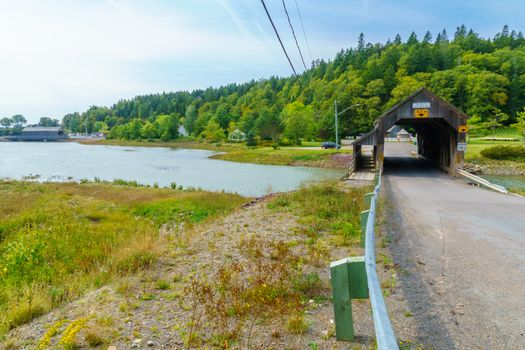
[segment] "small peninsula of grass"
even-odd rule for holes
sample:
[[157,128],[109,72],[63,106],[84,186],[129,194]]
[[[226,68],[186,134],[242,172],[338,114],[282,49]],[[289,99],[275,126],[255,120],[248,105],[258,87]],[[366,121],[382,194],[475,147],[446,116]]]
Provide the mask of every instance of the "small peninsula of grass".
[[[221,143],[217,144],[195,141],[189,141],[185,140],[164,142],[159,140],[147,141],[105,139],[107,140],[82,140],[81,143],[86,144],[122,146],[147,147],[161,147],[195,149],[202,149],[214,151],[222,153],[211,156],[210,158],[237,162],[274,165],[287,165],[308,166],[330,168],[343,168],[347,167],[349,161],[345,162],[343,157],[338,155],[345,155],[348,157],[351,153],[351,149],[343,149],[338,151],[331,149],[326,150],[321,148],[319,143],[307,143],[301,147],[249,147],[243,144],[231,143]],[[318,149],[310,149],[313,147],[318,147]]]

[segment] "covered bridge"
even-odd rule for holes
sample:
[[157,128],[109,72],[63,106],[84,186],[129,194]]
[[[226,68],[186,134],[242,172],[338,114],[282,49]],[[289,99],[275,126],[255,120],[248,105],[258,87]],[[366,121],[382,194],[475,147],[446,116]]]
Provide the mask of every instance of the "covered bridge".
[[368,145],[373,150],[369,161],[373,163],[376,169],[382,168],[384,157],[384,142],[385,132],[395,125],[400,125],[414,128],[417,133],[417,149],[419,156],[432,162],[448,172],[454,173],[456,169],[462,168],[464,160],[464,153],[466,149],[467,116],[452,105],[425,88],[420,88],[411,95],[397,104],[385,113],[375,122],[374,129],[364,135],[353,143],[354,160],[351,165],[350,172],[359,170],[367,162],[363,162],[362,147]]

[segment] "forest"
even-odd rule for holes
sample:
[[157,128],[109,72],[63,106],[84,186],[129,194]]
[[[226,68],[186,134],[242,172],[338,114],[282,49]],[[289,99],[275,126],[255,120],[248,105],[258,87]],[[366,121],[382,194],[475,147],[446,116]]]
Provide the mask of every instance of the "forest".
[[234,83],[216,88],[211,87],[204,90],[184,91],[138,96],[129,100],[121,100],[110,107],[92,106],[86,112],[66,114],[61,122],[65,129],[72,132],[107,132],[110,138],[131,140],[140,139],[153,139],[172,140],[179,137],[180,124],[190,136],[210,142],[220,142],[237,129],[245,133],[248,142],[254,143],[268,141],[284,144],[297,144],[304,140],[329,140],[334,138],[334,99],[342,109],[352,105],[359,105],[340,116],[340,136],[356,135],[371,129],[375,120],[386,110],[418,88],[425,86],[462,110],[470,117],[471,130],[479,134],[498,126],[525,125],[525,39],[523,33],[512,30],[507,26],[491,38],[484,38],[461,24],[451,36],[444,30],[436,35],[428,32],[420,39],[414,32],[405,41],[398,35],[383,44],[366,42],[364,34],[359,35],[357,47],[340,51],[332,61],[317,60],[301,75],[286,77],[272,77],[239,84]]

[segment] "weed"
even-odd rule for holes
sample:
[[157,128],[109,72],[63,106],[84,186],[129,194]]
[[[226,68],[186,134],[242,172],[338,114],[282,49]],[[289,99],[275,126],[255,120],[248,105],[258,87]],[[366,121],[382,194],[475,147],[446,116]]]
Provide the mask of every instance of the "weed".
[[180,282],[182,280],[182,276],[179,274],[175,274],[172,279],[173,282],[176,283]]
[[41,339],[39,340],[37,348],[40,350],[46,349],[50,344],[53,337],[58,334],[60,329],[64,324],[68,322],[69,321],[64,319],[56,322],[48,328],[47,332],[43,335]]
[[321,281],[317,273],[309,273],[300,275],[294,279],[293,284],[293,288],[307,297],[310,298],[314,297],[322,288]]
[[155,300],[156,298],[156,296],[154,294],[150,293],[144,293],[140,296],[140,300],[145,301]]
[[312,350],[318,350],[318,344],[314,341],[310,341],[308,344],[309,349]]
[[165,290],[170,289],[170,285],[167,281],[159,279],[159,280],[156,281],[156,289],[161,290]]
[[63,346],[65,350],[72,350],[78,347],[77,338],[78,333],[85,327],[88,318],[81,318],[76,320],[75,320],[65,329],[63,334],[59,342],[59,344]]
[[[199,276],[191,278],[185,286],[179,303],[183,309],[191,313],[190,319],[181,330],[188,348],[195,347],[202,343],[213,344],[236,343],[243,335],[249,345],[255,324],[263,324],[268,321],[279,322],[282,328],[286,327],[285,315],[301,315],[305,306],[302,301],[319,286],[319,277],[315,274],[308,274],[303,272],[300,266],[301,257],[293,251],[287,242],[249,237],[239,241],[238,248],[245,263],[238,261],[229,262],[222,265],[215,276]],[[290,321],[292,332],[298,332],[305,328],[294,319]],[[213,325],[211,330],[205,329],[208,325]]]
[[7,339],[9,340],[5,340],[3,344],[3,349],[8,350],[18,350],[19,348],[18,344],[12,339]]
[[85,340],[89,347],[97,347],[104,344],[106,342],[105,339],[100,336],[97,332],[92,329],[85,333]]
[[301,315],[293,315],[288,318],[288,319],[286,323],[286,327],[287,331],[291,334],[302,334],[306,333],[308,329],[308,325],[303,316]]

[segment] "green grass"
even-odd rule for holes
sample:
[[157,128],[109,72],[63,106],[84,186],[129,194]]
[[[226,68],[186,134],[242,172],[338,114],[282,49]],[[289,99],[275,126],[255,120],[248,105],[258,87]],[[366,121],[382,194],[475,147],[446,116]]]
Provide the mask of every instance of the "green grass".
[[515,138],[519,140],[523,138],[523,135],[520,135],[518,131],[515,127],[499,127],[501,128],[496,128],[494,131],[490,130],[483,131],[483,133],[479,135],[476,135],[475,138],[491,137],[502,138]]
[[370,191],[371,187],[341,189],[334,183],[327,182],[302,188],[298,191],[282,194],[278,197],[268,204],[269,208],[288,208],[296,212],[299,216],[299,223],[302,224],[301,230],[310,237],[315,239],[321,234],[326,233],[336,236],[345,244],[357,244],[360,233],[360,212],[365,210],[364,194]]
[[168,222],[183,222],[194,224],[230,212],[246,201],[238,195],[194,191],[190,192],[114,185],[106,183],[73,184],[39,183],[8,181],[0,181],[0,275],[0,337],[8,330],[81,295],[88,290],[99,287],[119,277],[148,267],[161,253],[165,244],[159,236],[159,225]]
[[[478,160],[483,157],[479,154],[483,149],[497,145],[521,145],[525,144],[525,142],[521,141],[497,141],[485,139],[488,137],[493,137],[492,131],[485,136],[470,137],[468,141],[466,159],[467,161],[474,160]],[[513,138],[518,140],[522,140],[522,137],[515,128],[507,127],[503,127],[495,130],[494,137],[498,138]]]
[[313,164],[317,163],[320,164],[324,161],[328,161],[335,151],[320,150],[304,150],[284,147],[279,149],[275,149],[268,147],[262,147],[260,148],[247,148],[239,150],[229,151],[229,152],[212,156],[211,158],[239,162],[280,165],[294,165],[298,163],[306,164],[310,163]]

